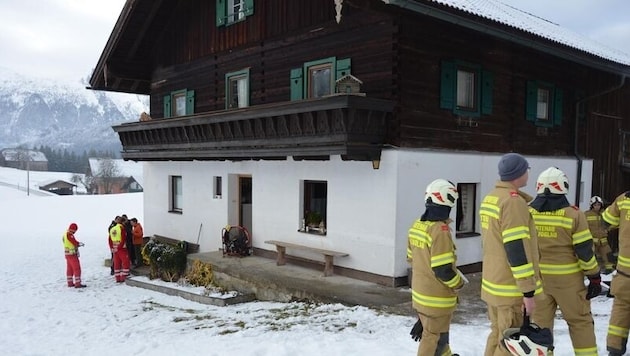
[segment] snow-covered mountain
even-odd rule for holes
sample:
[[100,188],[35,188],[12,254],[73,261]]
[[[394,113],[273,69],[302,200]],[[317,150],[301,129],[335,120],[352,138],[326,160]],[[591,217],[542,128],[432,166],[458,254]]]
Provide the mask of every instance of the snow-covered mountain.
[[93,149],[119,152],[122,148],[117,135],[110,126],[125,122],[138,120],[142,111],[149,112],[149,96],[96,91],[87,89],[87,80],[72,82],[63,82],[25,76],[0,67],[0,149],[25,145],[29,147],[44,145],[57,149],[66,149],[71,152],[81,153]]

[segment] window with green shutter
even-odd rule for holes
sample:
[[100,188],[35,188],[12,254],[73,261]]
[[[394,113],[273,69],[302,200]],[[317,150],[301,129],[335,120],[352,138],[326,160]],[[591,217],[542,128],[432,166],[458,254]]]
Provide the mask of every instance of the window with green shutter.
[[254,14],[254,0],[216,0],[216,27],[224,26],[228,26],[234,23],[245,20],[247,16],[250,16]]
[[442,61],[441,66],[440,89],[440,108],[450,110],[456,115],[471,117],[478,117],[492,114],[493,98],[493,74],[487,70],[483,70],[480,65],[459,61]]
[[190,115],[194,113],[195,101],[195,94],[194,90],[190,90],[182,89],[183,90],[174,91],[169,94],[164,96],[163,101],[164,114],[164,118],[174,117],[181,116]]
[[336,57],[330,57],[304,63],[302,67],[292,69],[290,73],[291,77],[291,82],[290,86],[291,92],[291,100],[297,100],[322,97],[334,93],[336,80],[345,76],[351,74],[351,59],[347,58],[337,60]]
[[528,81],[526,88],[526,110],[525,114],[526,120],[531,122],[540,127],[549,127],[560,126],[562,122],[563,110],[563,94],[562,90],[549,83],[541,81]]

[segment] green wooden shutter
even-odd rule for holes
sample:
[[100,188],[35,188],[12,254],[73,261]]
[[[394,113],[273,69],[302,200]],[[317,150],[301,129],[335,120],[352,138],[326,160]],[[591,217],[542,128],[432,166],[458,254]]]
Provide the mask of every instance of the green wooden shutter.
[[336,75],[335,80],[337,80],[347,75],[351,74],[351,58],[347,58],[345,59],[337,60],[336,63]]
[[169,94],[170,95],[165,95],[163,99],[163,110],[164,108],[163,116],[164,118],[168,118],[172,116],[171,101],[171,95]]
[[222,26],[226,24],[227,14],[227,6],[226,1],[228,0],[216,0],[216,26],[218,27]]
[[441,66],[440,108],[445,109],[454,109],[455,105],[455,101],[456,67],[454,63],[446,61],[442,61]]
[[296,68],[291,70],[291,76],[290,80],[291,80],[290,86],[291,94],[291,100],[299,100],[303,99],[303,68]]
[[492,114],[493,104],[493,73],[488,71],[483,70],[482,73],[481,98],[481,113],[488,115]]
[[186,92],[186,115],[191,115],[194,113],[195,101],[195,92],[194,90],[190,90]]
[[535,122],[537,118],[537,106],[538,94],[537,96],[538,88],[536,81],[527,81],[526,98],[526,120],[530,121]]
[[245,16],[248,16],[253,15],[254,11],[254,0],[245,0],[245,7],[244,12]]

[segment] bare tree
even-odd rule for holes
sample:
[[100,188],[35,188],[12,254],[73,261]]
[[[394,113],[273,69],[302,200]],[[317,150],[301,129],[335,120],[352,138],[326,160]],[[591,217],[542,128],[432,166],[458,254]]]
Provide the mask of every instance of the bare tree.
[[76,184],[80,184],[89,192],[94,183],[94,177],[87,175],[74,174],[71,178],[71,182]]
[[112,189],[113,185],[118,178],[122,177],[122,173],[115,160],[108,158],[104,158],[99,160],[98,166],[99,168],[97,174],[93,175],[96,181],[100,182],[104,190],[103,194],[108,194],[112,193]]

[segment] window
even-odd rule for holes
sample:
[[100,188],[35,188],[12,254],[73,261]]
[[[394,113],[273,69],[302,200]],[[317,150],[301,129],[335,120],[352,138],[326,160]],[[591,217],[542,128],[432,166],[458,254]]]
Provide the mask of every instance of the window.
[[547,127],[560,126],[562,122],[563,108],[563,93],[561,89],[557,88],[552,84],[540,81],[527,81],[526,116],[526,120],[533,122],[536,126]]
[[188,90],[184,89],[182,90],[174,91],[167,95],[165,95],[163,99],[164,103],[164,116],[165,118],[181,116],[190,115],[194,113],[195,94],[194,90]]
[[230,25],[231,24],[245,20],[246,17],[254,14],[254,0],[216,0],[216,25],[217,27]]
[[183,204],[182,181],[182,176],[170,176],[170,187],[169,191],[170,195],[170,203],[169,212],[175,212],[182,213],[183,209]]
[[476,117],[492,114],[493,98],[493,73],[482,69],[481,66],[460,61],[442,61],[441,66],[440,99],[440,108],[451,110],[454,114],[459,116]]
[[220,176],[215,176],[213,180],[213,186],[214,198],[217,199],[221,199],[222,197],[222,177]]
[[335,93],[335,81],[351,73],[351,58],[337,60],[335,56],[323,59],[304,63],[300,68],[291,69],[291,100],[298,100],[312,98],[318,98]]
[[226,109],[248,107],[249,105],[249,69],[245,69],[237,72],[227,73],[226,76]]
[[457,94],[456,98],[457,102],[457,107],[466,110],[476,110],[475,91],[475,73],[470,71],[463,70],[459,69],[461,70],[457,70]]
[[473,183],[458,183],[457,186],[459,197],[457,202],[456,219],[456,231],[457,237],[462,237],[477,233],[476,232],[475,220],[476,214],[476,209],[477,205],[476,201],[477,189],[477,184]]
[[325,234],[326,230],[327,212],[327,181],[311,181],[307,180],[303,182],[303,199],[302,214],[303,224],[302,228],[307,232]]

